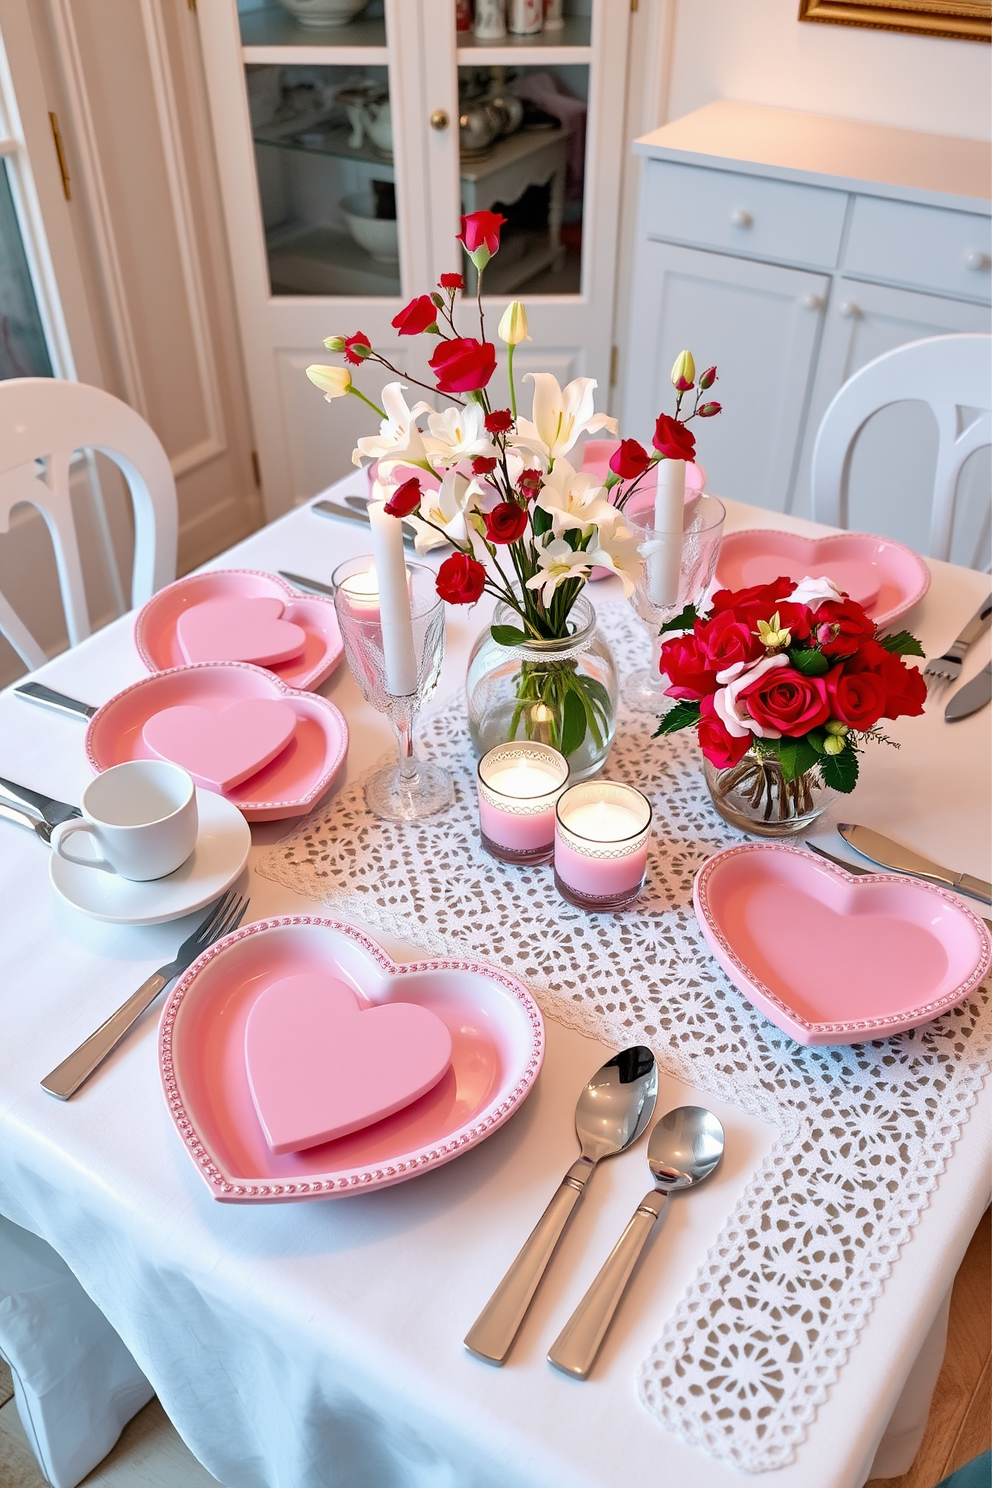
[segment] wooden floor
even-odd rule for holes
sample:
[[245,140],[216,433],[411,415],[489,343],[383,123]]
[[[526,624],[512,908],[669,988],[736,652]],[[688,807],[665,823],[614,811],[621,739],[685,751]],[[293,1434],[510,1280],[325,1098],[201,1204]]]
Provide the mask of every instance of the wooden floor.
[[[988,1211],[973,1239],[954,1285],[945,1362],[938,1380],[924,1442],[911,1471],[898,1479],[874,1480],[867,1488],[933,1488],[948,1474],[990,1447],[990,1362],[992,1331],[992,1234]],[[85,1480],[85,1488],[216,1488],[216,1481],[192,1456],[170,1424],[157,1400],[153,1400],[129,1423],[112,1452]],[[9,1372],[0,1361],[0,1483],[3,1488],[46,1488],[46,1483],[27,1444],[12,1397]]]

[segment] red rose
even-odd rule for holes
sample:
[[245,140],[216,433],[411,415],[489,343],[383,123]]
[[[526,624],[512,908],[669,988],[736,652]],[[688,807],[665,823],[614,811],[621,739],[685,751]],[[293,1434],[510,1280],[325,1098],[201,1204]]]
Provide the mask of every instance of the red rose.
[[709,389],[717,379],[717,371],[716,366],[711,366],[702,373],[698,379],[698,386],[701,392]]
[[400,335],[409,335],[420,334],[433,328],[436,332],[437,309],[429,295],[420,295],[411,301],[391,322]]
[[865,731],[873,728],[883,714],[886,698],[885,690],[880,677],[873,672],[847,673],[839,666],[832,669],[825,677],[830,705],[831,717],[858,731]]
[[885,690],[885,706],[882,716],[893,720],[901,716],[920,716],[923,712],[927,694],[926,684],[921,673],[917,668],[909,666],[898,656],[891,654],[880,647],[882,658],[876,671]]
[[471,462],[473,474],[485,476],[490,474],[495,470],[497,463],[496,458],[477,456],[472,458]]
[[637,477],[650,465],[650,457],[644,448],[634,439],[625,439],[611,457],[609,464],[611,470],[625,480]]
[[693,461],[695,457],[695,441],[693,433],[679,420],[660,414],[657,420],[652,443],[667,459]]
[[371,345],[365,334],[359,332],[345,339],[343,353],[346,361],[357,366],[371,354]]
[[476,602],[483,593],[486,576],[485,568],[476,560],[459,551],[444,561],[437,572],[436,590],[441,599],[451,604],[471,604]]
[[462,232],[457,236],[457,240],[462,241],[470,254],[484,246],[492,256],[498,251],[500,244],[500,228],[507,220],[501,214],[483,210],[462,217]]
[[439,287],[446,290],[461,291],[464,287],[464,277],[459,273],[445,273],[440,276],[439,283]]
[[750,732],[743,739],[732,736],[716,714],[712,695],[702,698],[700,719],[697,728],[697,737],[704,756],[718,769],[726,769],[738,764],[750,747],[752,740]]
[[792,737],[800,737],[828,720],[830,713],[825,677],[806,677],[790,666],[768,669],[750,689],[743,688],[738,696],[745,701],[748,714],[761,727]]
[[718,402],[713,401],[702,404],[697,410],[698,417],[706,418],[718,415],[722,410],[722,405]]
[[409,515],[416,510],[420,503],[422,492],[419,478],[411,477],[399,485],[385,504],[385,511],[394,517],[401,518]]
[[534,499],[542,488],[543,480],[543,473],[538,469],[524,469],[518,479],[517,488],[527,501]]
[[492,543],[504,545],[517,541],[527,528],[528,518],[526,510],[514,502],[502,502],[485,514],[486,536]]
[[496,369],[495,349],[493,343],[480,343],[476,338],[457,338],[440,342],[430,360],[429,364],[437,379],[438,392],[453,393],[477,390],[485,387]]
[[826,656],[836,658],[851,657],[864,642],[874,637],[874,624],[861,606],[849,598],[839,601],[824,601],[817,609],[814,616],[815,634],[818,645]]
[[488,432],[492,434],[506,433],[512,430],[514,421],[511,411],[506,409],[492,411],[485,416],[484,423]]
[[738,662],[749,662],[757,660],[763,652],[763,648],[755,632],[756,628],[737,618],[733,611],[725,610],[719,612],[709,621],[699,628],[698,637],[706,663],[715,674]]
[[660,671],[668,677],[670,685],[666,689],[666,694],[673,697],[697,700],[716,691],[717,685],[714,672],[710,667],[697,636],[693,632],[667,640],[661,647]]
[[795,587],[795,581],[785,577],[779,577],[773,582],[736,591],[727,589],[717,591],[712,598],[710,609],[714,613],[723,610],[742,608],[768,603],[774,605],[791,593]]

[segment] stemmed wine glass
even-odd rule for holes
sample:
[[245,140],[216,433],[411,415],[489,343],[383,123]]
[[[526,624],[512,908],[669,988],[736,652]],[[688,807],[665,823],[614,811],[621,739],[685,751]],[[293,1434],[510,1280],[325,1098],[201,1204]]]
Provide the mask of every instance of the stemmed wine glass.
[[367,702],[391,721],[398,739],[398,762],[376,772],[364,783],[366,805],[373,814],[385,820],[411,822],[437,813],[452,803],[453,791],[451,775],[439,765],[415,757],[413,745],[413,721],[436,688],[444,653],[445,621],[443,602],[436,592],[434,571],[422,564],[405,565],[410,591],[413,641],[417,667],[417,689],[408,695],[394,695],[388,690],[374,558],[368,554],[338,565],[332,576],[337,617],[350,669]]
[[624,520],[638,541],[638,549],[645,560],[631,601],[637,613],[650,629],[653,659],[648,667],[636,670],[627,679],[623,688],[623,699],[636,711],[660,715],[669,710],[674,701],[665,694],[667,681],[660,669],[661,647],[665,638],[660,634],[661,626],[673,619],[689,604],[698,605],[705,595],[714,576],[726,513],[723,504],[715,497],[703,494],[692,495],[685,501],[678,593],[676,601],[668,606],[658,605],[651,597],[647,559],[659,535],[656,531],[653,493],[645,492],[642,497],[624,508]]

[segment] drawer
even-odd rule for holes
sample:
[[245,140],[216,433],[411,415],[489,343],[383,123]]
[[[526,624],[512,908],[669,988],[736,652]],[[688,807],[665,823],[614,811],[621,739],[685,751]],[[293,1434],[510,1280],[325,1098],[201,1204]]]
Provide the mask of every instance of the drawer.
[[990,297],[990,273],[992,269],[990,219],[981,215],[863,196],[855,197],[852,227],[843,265],[846,273],[987,301]]
[[645,163],[645,224],[648,235],[768,259],[829,267],[837,265],[847,200],[847,193],[759,177],[654,160]]

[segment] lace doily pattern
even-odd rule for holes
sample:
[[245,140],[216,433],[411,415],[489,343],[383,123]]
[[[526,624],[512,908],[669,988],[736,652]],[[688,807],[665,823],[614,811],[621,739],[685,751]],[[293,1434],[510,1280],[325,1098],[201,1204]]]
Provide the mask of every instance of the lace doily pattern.
[[[423,746],[455,776],[455,804],[445,814],[413,827],[380,822],[366,812],[360,783],[353,785],[269,852],[259,871],[334,909],[442,955],[482,959],[525,980],[546,1015],[616,1047],[642,1041],[653,1049],[663,1070],[775,1126],[777,1137],[640,1373],[641,1398],[664,1426],[744,1471],[772,1470],[791,1461],[938,1180],[989,1067],[992,1027],[989,984],[932,1023],[909,1033],[851,1047],[802,1048],[764,1019],[729,982],[707,951],[692,910],[694,873],[716,851],[742,839],[711,806],[695,742],[685,734],[652,741],[652,719],[624,713],[606,774],[642,789],[655,810],[645,889],[637,904],[622,913],[591,915],[564,904],[554,890],[551,867],[509,867],[488,856],[479,844],[475,776],[463,702],[458,696],[423,721]],[[641,628],[625,605],[601,608],[601,625],[622,664],[643,665],[648,651]]]

